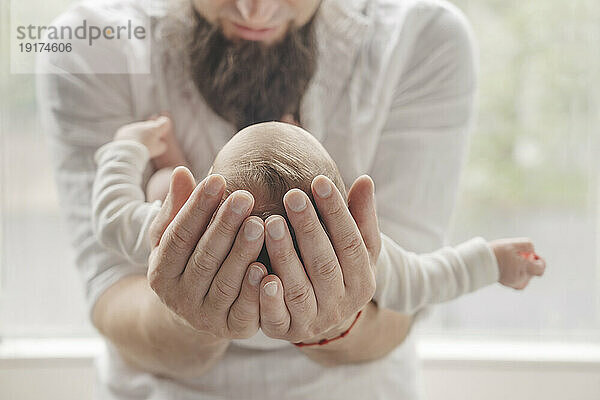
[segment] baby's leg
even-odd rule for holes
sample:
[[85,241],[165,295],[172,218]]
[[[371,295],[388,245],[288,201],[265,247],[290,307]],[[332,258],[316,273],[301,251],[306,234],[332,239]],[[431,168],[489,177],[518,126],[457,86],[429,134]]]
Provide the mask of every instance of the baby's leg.
[[175,167],[165,167],[155,172],[149,179],[146,188],[146,201],[151,202],[158,200],[164,201],[169,190],[170,180],[171,174]]

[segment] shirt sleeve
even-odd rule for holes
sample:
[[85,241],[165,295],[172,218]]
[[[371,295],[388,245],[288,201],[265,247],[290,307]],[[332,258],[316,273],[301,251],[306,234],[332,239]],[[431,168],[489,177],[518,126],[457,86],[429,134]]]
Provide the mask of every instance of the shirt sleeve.
[[480,237],[476,237],[455,247],[446,246],[434,252],[419,255],[405,250],[386,235],[382,235],[382,242],[381,263],[386,266],[377,270],[377,280],[383,282],[393,282],[393,285],[378,285],[376,298],[378,305],[400,312],[412,314],[426,306],[451,300],[497,281],[499,277],[497,262],[495,257],[484,239]]
[[[102,145],[110,141],[119,127],[134,120],[130,79],[127,74],[78,74],[68,73],[70,63],[85,64],[85,59],[60,53],[43,53],[37,59],[37,86],[38,104],[42,127],[47,138],[53,164],[53,169],[62,216],[66,222],[70,241],[74,250],[75,262],[85,286],[89,317],[98,297],[108,288],[126,275],[147,273],[147,266],[130,262],[126,257],[101,245],[93,231],[91,206],[92,188],[96,170],[94,153]],[[115,52],[114,59],[123,57],[122,52]],[[68,26],[69,21],[63,23]]]
[[495,277],[496,259],[479,239],[454,249],[448,248],[420,257],[413,253],[428,253],[443,246],[455,202],[466,151],[468,134],[472,125],[475,105],[477,65],[475,59],[476,48],[470,27],[464,16],[454,7],[448,6],[440,9],[421,29],[413,46],[409,61],[402,69],[396,85],[388,117],[377,148],[371,173],[376,187],[377,210],[383,243],[376,274],[377,287],[374,299],[379,305],[400,311],[411,312],[432,302],[444,301],[493,282]]
[[161,201],[150,203],[145,201],[145,195],[142,189],[143,173],[149,159],[148,149],[142,144],[132,140],[116,140],[108,143],[99,148],[95,154],[95,160],[97,164],[97,171],[93,185],[92,196],[92,224],[96,237],[101,244],[111,250],[117,251],[133,263],[143,265],[147,263],[151,250],[149,231],[152,222],[160,210]]

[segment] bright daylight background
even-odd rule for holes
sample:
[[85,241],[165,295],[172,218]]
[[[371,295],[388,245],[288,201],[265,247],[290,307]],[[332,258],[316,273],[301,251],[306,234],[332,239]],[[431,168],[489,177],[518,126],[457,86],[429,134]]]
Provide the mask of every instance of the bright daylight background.
[[[600,337],[599,184],[600,149],[598,140],[600,83],[600,2],[596,0],[455,0],[456,4],[468,15],[479,40],[481,71],[479,123],[471,139],[470,153],[449,243],[455,244],[478,234],[490,239],[508,236],[528,236],[534,239],[538,252],[546,258],[548,266],[544,279],[535,279],[523,293],[500,287],[492,287],[439,307],[427,323],[419,328],[422,334],[466,338],[516,338],[534,341],[552,340],[599,341]],[[64,225],[60,218],[46,137],[36,117],[35,84],[33,75],[10,75],[9,70],[9,6],[5,0],[0,9],[1,66],[0,219],[0,338],[29,337],[71,337],[95,334],[85,316],[81,283],[75,268]],[[68,0],[48,0],[39,12],[46,12],[50,20],[68,4]]]

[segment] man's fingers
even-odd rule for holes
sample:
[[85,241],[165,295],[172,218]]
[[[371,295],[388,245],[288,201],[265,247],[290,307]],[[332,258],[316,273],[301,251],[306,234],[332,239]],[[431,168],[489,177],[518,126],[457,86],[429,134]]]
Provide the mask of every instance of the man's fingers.
[[265,243],[272,269],[283,284],[285,305],[293,317],[292,323],[296,326],[304,326],[317,315],[317,300],[315,296],[316,282],[311,283],[311,279],[307,275],[294,247],[286,222],[281,215],[272,215],[267,218],[265,222],[267,234],[265,238]]
[[152,255],[156,257],[155,263],[162,268],[156,272],[165,278],[174,278],[181,275],[198,241],[203,234],[215,210],[219,204],[225,187],[225,179],[219,175],[211,175],[201,182],[195,189],[167,227],[160,239],[157,251]]
[[[283,200],[287,215],[294,230],[296,238],[304,266],[310,278],[310,282],[306,281],[308,286],[312,283],[319,307],[329,308],[339,305],[339,299],[344,296],[344,282],[341,268],[330,240],[322,226],[317,214],[306,193],[298,189],[292,189],[285,194]],[[276,270],[278,276],[282,278],[287,292],[288,281]]]
[[260,282],[267,274],[266,267],[260,263],[256,262],[251,264],[246,270],[240,293],[238,297],[230,308],[227,320],[227,324],[230,332],[237,338],[247,338],[255,334],[259,327],[260,307],[259,298]]
[[374,184],[371,178],[367,175],[363,175],[356,179],[349,191],[348,196],[348,207],[352,216],[356,222],[371,259],[371,265],[375,266],[381,247],[380,232],[377,219],[374,192]]
[[196,186],[194,178],[191,172],[185,167],[178,167],[173,170],[170,181],[169,191],[159,213],[154,220],[150,228],[149,233],[152,245],[156,246],[165,230],[170,223],[188,199]]
[[257,259],[262,247],[264,229],[263,222],[259,217],[251,216],[246,219],[238,233],[231,250],[217,272],[207,294],[206,303],[216,310],[223,312],[227,312],[238,296],[248,265]]
[[260,320],[261,328],[266,335],[273,338],[285,338],[290,327],[291,318],[284,301],[283,295],[282,284],[279,278],[275,275],[270,274],[263,279],[260,285]]
[[346,286],[355,289],[374,286],[374,276],[370,266],[370,262],[368,253],[357,225],[349,211],[340,192],[330,179],[320,174],[312,180],[312,190],[319,213],[324,221],[341,267]]
[[[187,263],[182,278],[191,293],[198,295],[203,302],[215,275],[228,255],[242,223],[249,214],[254,204],[254,199],[248,191],[239,190],[232,193],[219,208],[214,219],[203,234],[196,240],[197,244]],[[220,297],[229,298],[237,288],[225,285],[228,281],[219,281],[224,285],[214,288],[220,292]],[[206,223],[210,220],[211,216],[207,216]]]

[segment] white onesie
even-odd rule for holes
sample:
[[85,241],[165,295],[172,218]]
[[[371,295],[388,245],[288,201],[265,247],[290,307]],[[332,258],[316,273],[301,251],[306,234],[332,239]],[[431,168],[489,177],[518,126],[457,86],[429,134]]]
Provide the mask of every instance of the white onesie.
[[[420,255],[406,250],[382,233],[382,247],[377,264],[376,283],[377,288],[373,300],[380,306],[399,312],[412,314],[429,305],[450,300],[495,282],[500,278],[496,257],[486,241],[480,237],[476,237],[455,247],[448,246],[434,252]],[[92,200],[93,228],[100,243],[110,249],[121,253],[134,263],[146,265],[151,249],[148,232],[151,224],[161,207],[161,201],[145,202],[145,193],[141,186],[143,173],[149,160],[149,152],[145,146],[132,140],[119,140],[105,144],[96,151],[95,158],[98,168],[93,187]]]

